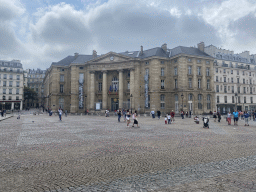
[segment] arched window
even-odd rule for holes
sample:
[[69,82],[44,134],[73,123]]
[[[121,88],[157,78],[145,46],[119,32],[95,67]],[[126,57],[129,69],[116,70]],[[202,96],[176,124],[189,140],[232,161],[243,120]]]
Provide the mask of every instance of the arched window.
[[211,95],[207,95],[207,109],[211,109]]
[[112,85],[113,91],[115,91],[119,90],[119,81],[117,77],[115,75],[112,80]]

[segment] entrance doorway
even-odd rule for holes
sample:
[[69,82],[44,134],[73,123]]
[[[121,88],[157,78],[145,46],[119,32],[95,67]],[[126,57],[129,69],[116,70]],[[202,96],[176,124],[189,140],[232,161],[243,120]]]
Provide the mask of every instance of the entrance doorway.
[[119,109],[119,105],[118,100],[117,98],[111,98],[111,111],[114,111]]

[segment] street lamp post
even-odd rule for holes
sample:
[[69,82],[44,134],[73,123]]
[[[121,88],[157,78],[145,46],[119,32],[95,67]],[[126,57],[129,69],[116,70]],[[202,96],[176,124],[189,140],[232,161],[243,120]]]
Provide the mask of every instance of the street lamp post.
[[183,110],[183,100],[184,96],[182,92],[181,96],[182,100],[182,112]]
[[236,101],[235,109],[237,112],[237,99],[238,95],[239,94],[235,93]]
[[133,95],[131,93],[130,98],[130,102],[131,112],[132,114],[132,101]]

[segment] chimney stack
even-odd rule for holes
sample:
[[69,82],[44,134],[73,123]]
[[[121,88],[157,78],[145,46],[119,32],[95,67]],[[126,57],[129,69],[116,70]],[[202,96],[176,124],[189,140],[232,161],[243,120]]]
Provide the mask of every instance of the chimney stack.
[[93,59],[97,57],[97,53],[96,50],[93,50]]
[[74,53],[75,58],[77,58],[79,54],[80,53]]
[[143,55],[143,46],[141,46],[141,50],[140,55]]
[[165,43],[160,47],[166,52],[167,52],[167,44]]
[[204,46],[205,48],[204,42],[201,42],[197,45],[199,50],[203,52],[204,52]]

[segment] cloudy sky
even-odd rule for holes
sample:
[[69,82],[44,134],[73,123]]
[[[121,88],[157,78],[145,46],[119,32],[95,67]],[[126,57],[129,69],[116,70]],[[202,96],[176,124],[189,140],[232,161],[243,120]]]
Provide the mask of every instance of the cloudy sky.
[[155,47],[160,47],[163,43],[167,43],[168,48],[173,48],[180,45],[185,46],[195,46],[198,42],[204,41],[206,46],[212,44],[216,46],[235,51],[237,53],[247,50],[252,54],[256,54],[256,0],[68,0],[64,1],[54,0],[0,0],[0,59],[7,60],[17,59],[21,60],[24,69],[31,68],[39,68],[44,69],[48,68],[51,64],[77,52],[81,54],[91,54],[94,48],[100,55],[111,51],[118,52],[139,50],[142,44],[145,50]]

